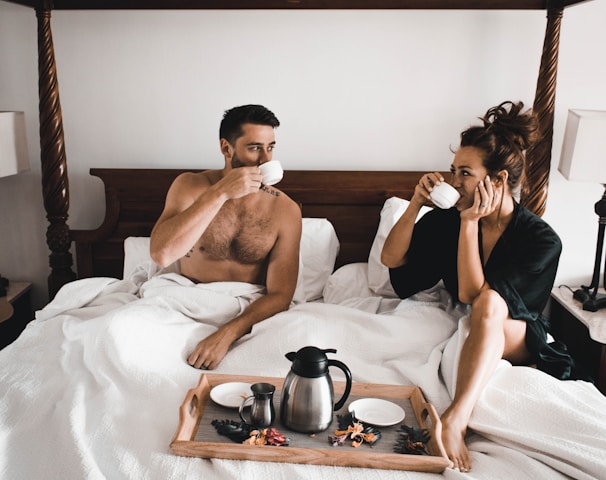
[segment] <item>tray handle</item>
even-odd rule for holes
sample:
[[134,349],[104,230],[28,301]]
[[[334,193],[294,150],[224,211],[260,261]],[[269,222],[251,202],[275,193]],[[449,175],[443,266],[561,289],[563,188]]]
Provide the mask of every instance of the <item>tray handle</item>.
[[[423,402],[420,414],[421,418],[420,424],[421,428],[425,428],[429,429],[431,433],[431,437],[428,443],[428,446],[431,454],[439,455],[445,458],[448,458],[443,445],[442,436],[442,426],[441,421],[434,406],[431,403]],[[449,459],[449,463],[452,464]]]
[[195,436],[198,426],[200,418],[203,414],[203,397],[202,393],[204,386],[202,380],[199,385],[195,388],[188,390],[184,400],[179,409],[179,426],[177,431],[170,444],[176,441],[191,441]]

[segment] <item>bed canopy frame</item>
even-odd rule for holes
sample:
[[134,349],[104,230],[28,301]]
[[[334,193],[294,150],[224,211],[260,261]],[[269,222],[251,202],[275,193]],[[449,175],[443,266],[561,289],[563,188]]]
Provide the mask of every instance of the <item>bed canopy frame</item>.
[[[132,231],[119,231],[118,217],[126,199],[121,197],[124,192],[124,180],[108,183],[111,178],[117,178],[114,170],[94,170],[90,173],[104,178],[106,193],[106,219],[101,227],[93,232],[73,231],[68,227],[69,187],[61,108],[51,27],[51,14],[52,10],[199,9],[471,9],[484,10],[546,10],[547,22],[533,108],[538,115],[540,127],[540,139],[527,153],[527,179],[531,192],[521,199],[522,204],[539,215],[543,214],[546,204],[551,156],[560,30],[564,9],[583,0],[158,0],[154,1],[132,0],[8,0],[34,9],[37,17],[38,32],[39,82],[39,112],[43,198],[48,221],[47,242],[50,251],[49,262],[51,270],[48,280],[49,295],[51,299],[64,284],[75,279],[76,275],[72,268],[71,242],[75,240],[78,257],[78,273],[80,277],[98,274],[91,259],[81,259],[97,240],[112,234],[119,239],[140,231],[141,235],[148,234],[159,212],[157,204],[152,211],[156,214],[155,218],[144,218],[144,222]],[[359,187],[362,179],[368,180],[368,172],[339,172],[339,176],[357,200],[345,201],[350,206],[372,200],[376,212],[388,196],[396,193],[394,179],[405,180],[408,188],[413,188],[417,178],[396,176],[405,172],[381,172],[373,177],[372,187],[377,189],[374,193],[367,188],[362,195],[351,186]],[[318,187],[311,187],[304,181],[281,184],[281,188],[298,200],[305,207],[314,209],[310,204],[330,204],[337,208],[336,203],[344,201],[329,198],[333,187],[334,175],[315,176],[310,172],[311,180],[330,177]],[[340,263],[364,260],[357,246],[350,250],[346,245]],[[169,182],[179,171],[164,171],[155,201],[165,193]],[[127,171],[129,182],[141,177],[142,171]]]

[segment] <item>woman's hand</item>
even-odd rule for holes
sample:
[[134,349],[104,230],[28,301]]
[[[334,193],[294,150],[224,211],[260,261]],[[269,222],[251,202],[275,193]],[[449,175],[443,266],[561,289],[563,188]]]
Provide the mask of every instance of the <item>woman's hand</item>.
[[439,172],[434,172],[432,173],[428,173],[422,176],[418,183],[415,187],[415,191],[411,200],[412,202],[414,200],[423,205],[428,204],[432,205],[430,194],[434,187],[445,181],[443,177]]
[[474,200],[472,204],[468,209],[461,211],[461,219],[476,221],[493,213],[498,206],[501,198],[501,193],[498,189],[497,190],[487,174],[484,180],[478,184],[474,193]]

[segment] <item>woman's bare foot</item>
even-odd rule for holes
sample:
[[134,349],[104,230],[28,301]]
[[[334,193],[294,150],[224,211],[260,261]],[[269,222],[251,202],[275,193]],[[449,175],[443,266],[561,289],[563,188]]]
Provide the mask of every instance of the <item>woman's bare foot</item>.
[[448,457],[453,463],[452,468],[457,468],[462,472],[467,472],[471,470],[472,461],[470,453],[465,444],[464,438],[466,431],[466,423],[461,426],[454,416],[447,410],[443,415],[441,419],[442,425],[442,439],[445,450]]

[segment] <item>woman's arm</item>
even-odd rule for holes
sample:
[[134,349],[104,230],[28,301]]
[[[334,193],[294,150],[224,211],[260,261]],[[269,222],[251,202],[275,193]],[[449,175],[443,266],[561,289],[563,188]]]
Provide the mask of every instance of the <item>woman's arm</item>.
[[396,268],[406,263],[406,256],[410,247],[411,241],[416,219],[421,209],[427,200],[430,200],[430,195],[433,185],[437,185],[445,180],[439,173],[435,172],[424,175],[416,186],[415,191],[406,210],[389,233],[385,241],[381,254],[381,261],[387,268]]
[[[484,246],[479,244],[479,223],[481,218],[485,218],[494,212],[497,207],[497,198],[490,179],[487,175],[484,180],[479,183],[474,192],[474,202],[469,208],[461,212],[461,223],[459,233],[458,253],[457,258],[458,286],[458,296],[461,303],[471,304],[484,288],[490,288],[486,281],[480,251]],[[491,234],[483,237],[485,243],[488,236],[495,237]],[[488,242],[494,246],[496,240]],[[499,230],[498,237],[503,233]],[[491,248],[485,254],[489,255]]]
[[475,298],[480,292],[485,283],[485,279],[481,260],[479,252],[478,233],[479,225],[478,221],[466,220],[462,219],[459,234],[457,265],[459,290],[458,295],[460,302],[467,304],[471,304]]

